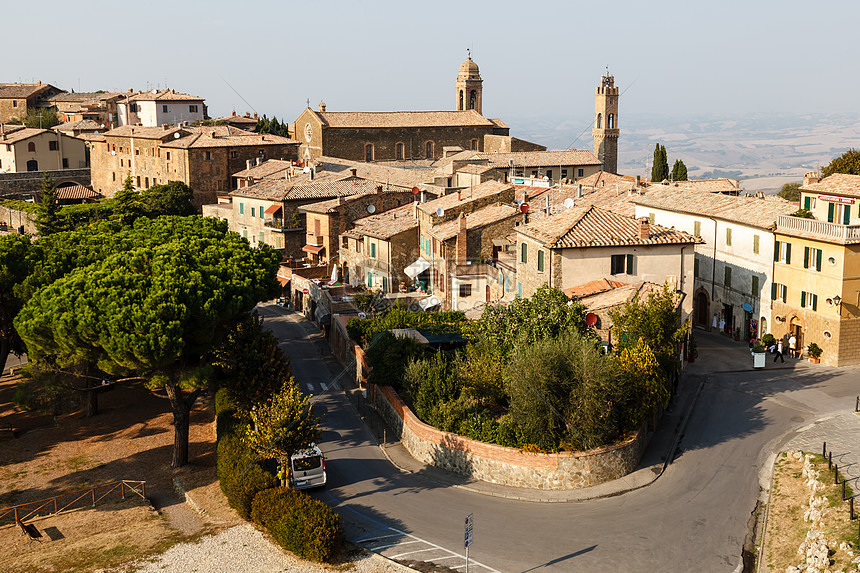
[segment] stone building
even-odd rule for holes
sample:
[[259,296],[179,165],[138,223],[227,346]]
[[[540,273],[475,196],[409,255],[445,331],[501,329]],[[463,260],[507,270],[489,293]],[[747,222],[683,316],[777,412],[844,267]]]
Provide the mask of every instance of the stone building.
[[834,367],[860,364],[860,256],[860,215],[855,207],[860,201],[860,176],[837,174],[819,180],[815,174],[807,174],[801,187],[801,204],[813,214],[812,219],[780,215],[776,223],[772,287],[774,322],[770,330],[776,337],[794,335],[801,351],[814,342],[823,350],[821,361]]
[[118,126],[134,125],[146,127],[157,127],[165,125],[178,125],[196,122],[207,118],[206,109],[203,98],[183,93],[171,89],[153,90],[135,93],[130,90],[116,101]]
[[652,225],[647,218],[635,219],[592,206],[582,206],[516,227],[517,281],[517,296],[528,297],[545,283],[562,290],[604,278],[627,284],[640,281],[662,284],[668,282],[674,289],[685,293],[684,314],[688,316],[692,308],[690,296],[694,281],[694,246],[703,240],[684,232]]
[[28,128],[18,125],[10,125],[0,124],[0,173],[87,168],[87,152],[85,142],[61,132],[46,129]]
[[418,246],[416,238],[418,225],[415,213],[415,205],[410,203],[353,221],[354,227],[340,235],[339,258],[340,277],[342,282],[354,285],[362,284],[369,288],[378,288],[384,293],[400,291],[401,284],[410,284],[412,279],[403,271],[418,257]]
[[29,110],[38,107],[47,107],[45,102],[51,97],[64,91],[51,85],[39,82],[34,84],[12,83],[0,83],[0,123],[5,123],[25,116]]
[[55,108],[62,122],[78,122],[86,120],[94,121],[104,128],[112,128],[118,126],[117,103],[125,94],[121,92],[88,92],[70,93],[62,92],[45,99],[44,104]]
[[226,126],[202,127],[164,127],[122,126],[102,134],[104,141],[92,141],[91,156],[93,189],[110,198],[122,185],[126,175],[131,175],[135,188],[145,188],[170,181],[182,181],[194,191],[193,203],[199,209],[204,204],[216,202],[218,195],[226,195],[232,187],[232,175],[247,167],[247,160],[277,158],[295,161],[298,142],[278,136],[257,134]]
[[611,173],[617,173],[618,150],[618,139],[621,131],[618,126],[619,88],[614,86],[614,77],[607,73],[601,79],[601,84],[596,88],[595,97],[595,118],[592,132],[594,149],[594,155],[602,162],[604,170]]
[[467,59],[461,64],[456,81],[456,111],[475,110],[482,115],[482,81],[477,64],[471,59],[469,50],[467,50]]

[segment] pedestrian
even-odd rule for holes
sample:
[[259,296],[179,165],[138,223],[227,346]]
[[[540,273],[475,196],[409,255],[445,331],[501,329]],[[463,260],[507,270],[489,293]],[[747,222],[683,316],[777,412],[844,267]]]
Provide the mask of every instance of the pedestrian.
[[781,360],[782,363],[784,363],[783,350],[783,345],[782,340],[779,340],[773,348],[775,349],[774,363],[776,363],[777,359]]
[[797,338],[792,334],[788,340],[789,348],[789,354],[794,358],[798,358],[796,346]]

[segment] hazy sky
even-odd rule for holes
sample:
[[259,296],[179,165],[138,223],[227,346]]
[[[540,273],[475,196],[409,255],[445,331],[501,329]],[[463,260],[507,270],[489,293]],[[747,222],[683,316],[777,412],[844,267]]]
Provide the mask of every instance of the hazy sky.
[[859,79],[857,30],[860,2],[816,2],[756,0],[707,2],[687,1],[540,2],[382,1],[274,2],[236,1],[50,2],[4,5],[2,82],[41,80],[74,91],[141,89],[166,86],[205,98],[213,117],[252,109],[293,122],[309,98],[313,107],[322,99],[331,111],[419,109],[453,109],[455,76],[468,46],[484,80],[484,115],[506,119],[513,126],[531,116],[588,121],[593,109],[593,90],[607,65],[623,91],[619,125],[623,130],[625,117],[659,114],[856,111]]

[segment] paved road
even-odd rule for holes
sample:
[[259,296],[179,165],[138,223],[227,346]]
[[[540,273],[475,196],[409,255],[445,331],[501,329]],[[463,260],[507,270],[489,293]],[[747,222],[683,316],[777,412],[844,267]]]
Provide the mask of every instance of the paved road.
[[[858,377],[856,369],[836,370],[819,367],[797,370],[708,374],[675,458],[662,477],[648,487],[616,497],[570,504],[544,504],[493,498],[436,483],[418,475],[401,472],[389,463],[343,393],[336,391],[320,394],[331,381],[333,368],[319,358],[325,344],[314,327],[293,315],[263,306],[263,315],[272,315],[266,324],[282,339],[285,351],[293,357],[293,372],[302,385],[310,384],[326,416],[323,448],[329,460],[329,488],[318,495],[337,507],[347,525],[347,537],[391,557],[429,560],[463,570],[463,517],[475,513],[474,543],[470,552],[470,570],[511,572],[546,571],[738,571],[750,516],[759,495],[761,469],[769,470],[768,455],[796,436],[791,432],[825,416],[853,409]],[[750,357],[727,340],[703,335],[699,337],[700,356],[724,367],[731,363],[729,352],[746,365]]]

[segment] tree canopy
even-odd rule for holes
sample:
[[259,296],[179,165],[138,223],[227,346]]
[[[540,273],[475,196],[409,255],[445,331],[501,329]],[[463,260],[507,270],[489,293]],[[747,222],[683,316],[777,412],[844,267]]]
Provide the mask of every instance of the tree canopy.
[[669,178],[669,170],[666,148],[658,143],[655,146],[652,165],[651,180],[654,183],[659,183]]
[[33,261],[29,254],[32,246],[29,237],[25,235],[1,235],[0,240],[0,372],[4,371],[6,362],[10,353],[20,354],[25,351],[25,347],[14,326],[13,321],[22,307],[24,299],[16,289],[31,273],[33,269]]
[[245,437],[246,442],[261,459],[277,459],[286,464],[292,454],[307,447],[319,439],[319,420],[313,415],[308,396],[302,394],[294,380],[290,380],[283,388],[268,400],[257,405],[250,413],[252,424],[248,426]]
[[60,207],[58,201],[58,192],[49,173],[44,172],[42,186],[38,195],[36,225],[38,233],[43,236],[57,232],[61,230],[59,216]]
[[674,164],[672,170],[671,176],[673,181],[684,181],[688,180],[687,168],[683,161],[679,159],[677,159]]
[[802,184],[794,182],[796,183],[788,183],[784,184],[778,194],[778,196],[789,201],[799,201],[801,197],[801,193],[799,189]]
[[823,178],[837,173],[845,174],[860,175],[860,152],[852,148],[832,160],[831,163],[821,169],[821,174]]
[[38,108],[34,107],[28,109],[25,115],[20,118],[13,119],[8,123],[18,124],[22,124],[30,128],[49,129],[63,122],[62,121],[54,108]]

